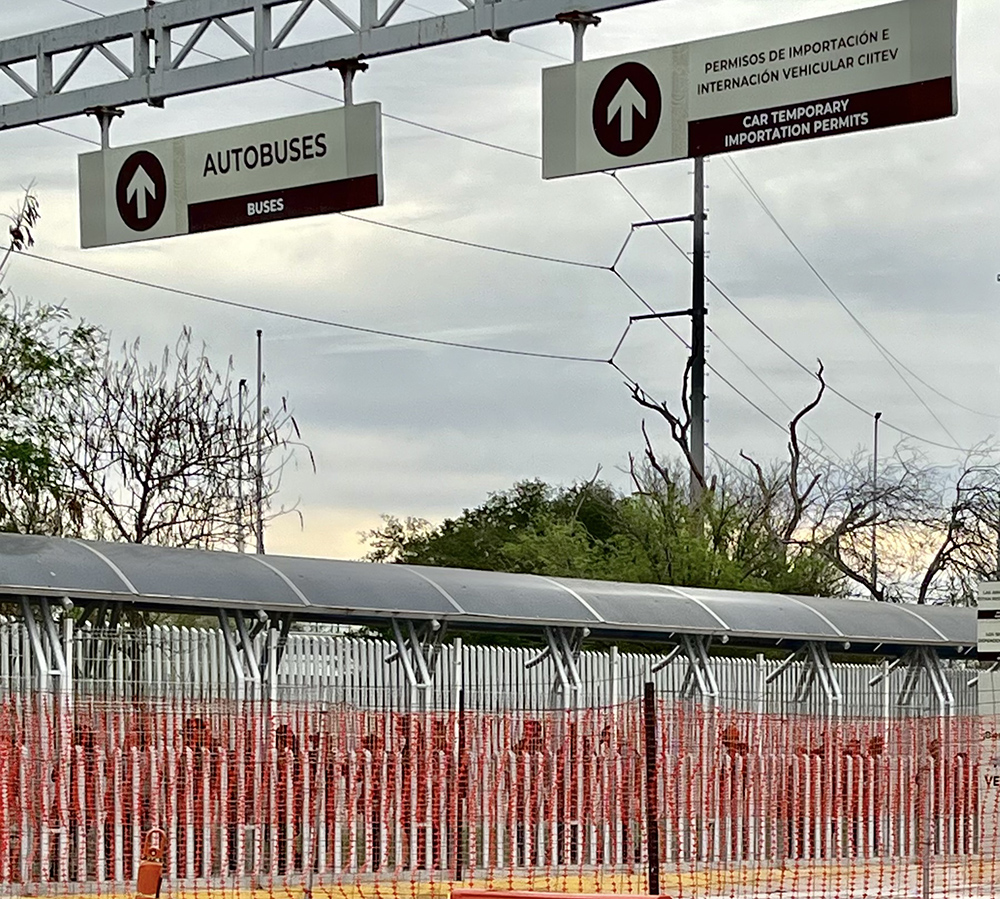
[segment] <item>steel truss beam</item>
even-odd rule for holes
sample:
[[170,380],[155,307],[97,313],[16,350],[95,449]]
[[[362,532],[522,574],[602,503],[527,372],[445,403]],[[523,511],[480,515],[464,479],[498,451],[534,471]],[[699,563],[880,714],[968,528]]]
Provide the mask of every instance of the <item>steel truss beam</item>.
[[435,620],[417,622],[406,620],[402,622],[406,629],[405,636],[399,619],[392,619],[392,628],[396,650],[387,657],[386,661],[391,662],[398,660],[403,667],[407,680],[411,687],[418,689],[428,689],[432,686],[438,658],[447,628]]
[[[556,21],[570,13],[589,13],[647,2],[651,0],[454,0],[457,11],[410,21],[396,21],[408,0],[368,0],[360,0],[357,20],[338,0],[176,0],[0,42],[0,79],[25,97],[0,107],[0,130],[58,119],[101,107],[120,107],[141,103],[160,107],[167,98],[330,66],[349,60],[378,57],[483,36],[506,41],[513,30]],[[234,55],[220,59],[199,49],[206,34],[224,35]],[[90,57],[103,57],[104,81],[85,85],[79,71]],[[315,23],[304,25],[301,20],[307,10],[328,16],[332,36],[315,40]],[[279,28],[274,21],[274,11],[291,12]]]

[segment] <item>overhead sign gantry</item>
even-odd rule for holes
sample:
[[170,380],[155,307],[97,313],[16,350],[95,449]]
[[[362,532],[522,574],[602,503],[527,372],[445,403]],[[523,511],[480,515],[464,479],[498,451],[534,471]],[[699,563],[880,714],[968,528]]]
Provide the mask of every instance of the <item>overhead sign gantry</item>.
[[[424,48],[484,36],[504,41],[517,29],[559,21],[571,22],[592,13],[649,2],[641,0],[455,0],[456,12],[428,16],[403,0],[363,0],[350,6],[329,0],[174,0],[66,26],[0,41],[0,78],[24,97],[0,106],[0,130],[84,114],[89,110],[142,104],[159,106],[172,97]],[[226,35],[234,54],[223,58],[198,53],[206,34]],[[116,71],[94,83],[94,74],[81,76],[80,67],[93,53],[103,57]],[[316,40],[316,15],[328,13],[333,36]],[[420,18],[406,17],[403,13],[420,12]],[[315,18],[302,20],[307,11]]]

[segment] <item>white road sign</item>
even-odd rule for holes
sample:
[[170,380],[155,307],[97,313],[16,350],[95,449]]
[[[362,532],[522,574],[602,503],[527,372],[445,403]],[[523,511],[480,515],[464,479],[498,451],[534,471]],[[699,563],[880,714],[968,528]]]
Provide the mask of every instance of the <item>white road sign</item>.
[[898,2],[737,34],[546,69],[542,80],[543,178],[549,178],[633,166],[945,117],[957,113],[955,61],[956,0],[904,0]]
[[79,158],[81,246],[87,248],[375,206],[383,202],[380,104],[369,103],[149,143],[82,154]]
[[1000,659],[1000,583],[985,583],[979,585],[977,593],[977,652],[981,658],[996,660]]

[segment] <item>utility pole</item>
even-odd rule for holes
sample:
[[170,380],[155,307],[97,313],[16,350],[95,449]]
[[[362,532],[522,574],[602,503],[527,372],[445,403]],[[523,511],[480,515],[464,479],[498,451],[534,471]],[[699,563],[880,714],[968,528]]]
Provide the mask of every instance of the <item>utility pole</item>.
[[690,494],[692,505],[698,505],[702,495],[701,479],[705,477],[705,321],[707,311],[705,303],[705,207],[704,157],[694,157],[694,198],[692,292],[691,382],[690,386],[691,420],[690,448],[693,468],[690,478]]
[[256,485],[255,496],[256,518],[256,554],[264,554],[263,495],[263,463],[262,422],[262,386],[263,382],[262,363],[262,330],[258,329],[256,333],[257,343],[257,389],[256,412],[256,464],[255,481]]
[[244,514],[243,481],[245,473],[244,436],[244,400],[247,384],[246,378],[241,378],[238,383],[237,449],[238,457],[237,486],[237,551],[241,553],[245,551]]

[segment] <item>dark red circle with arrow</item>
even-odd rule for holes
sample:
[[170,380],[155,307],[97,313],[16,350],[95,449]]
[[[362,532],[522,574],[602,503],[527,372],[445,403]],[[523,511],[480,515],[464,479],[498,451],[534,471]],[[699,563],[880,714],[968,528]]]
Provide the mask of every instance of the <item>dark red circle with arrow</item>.
[[167,195],[166,177],[162,163],[152,152],[139,150],[129,156],[122,166],[117,177],[115,194],[118,213],[124,223],[132,230],[142,232],[149,230],[158,222],[165,208]]
[[619,157],[631,156],[643,149],[651,140],[658,126],[662,110],[661,90],[655,76],[646,66],[636,62],[625,62],[610,70],[604,77],[595,94],[592,113],[594,132],[599,143],[607,152]]

